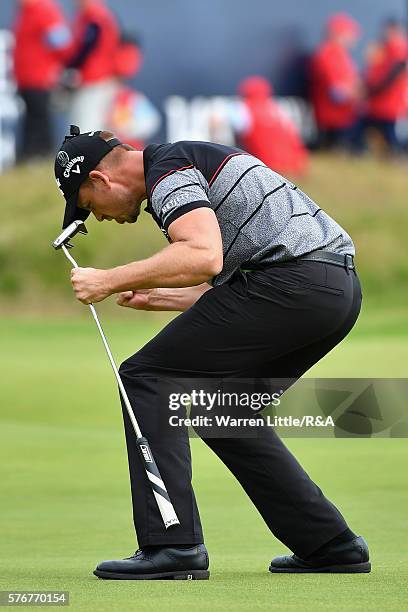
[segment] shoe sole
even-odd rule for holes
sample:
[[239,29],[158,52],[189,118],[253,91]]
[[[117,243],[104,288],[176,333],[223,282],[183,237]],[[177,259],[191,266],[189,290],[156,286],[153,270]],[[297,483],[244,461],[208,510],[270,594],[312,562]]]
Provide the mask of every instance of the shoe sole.
[[132,574],[108,572],[96,570],[92,573],[99,578],[103,579],[124,580],[208,580],[210,575],[209,570],[190,570],[167,572],[145,574]]
[[325,566],[313,568],[281,568],[270,565],[269,570],[272,573],[369,573],[371,570],[371,563],[365,562],[366,563],[337,565],[329,566]]

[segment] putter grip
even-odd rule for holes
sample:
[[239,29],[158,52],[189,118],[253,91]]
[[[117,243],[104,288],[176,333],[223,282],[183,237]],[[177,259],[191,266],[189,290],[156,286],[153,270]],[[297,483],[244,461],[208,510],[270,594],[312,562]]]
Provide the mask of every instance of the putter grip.
[[164,522],[166,529],[171,526],[180,524],[164,483],[162,479],[158,468],[155,461],[148,442],[145,437],[141,437],[136,440],[140,455],[143,461],[148,479],[150,483],[155,499]]

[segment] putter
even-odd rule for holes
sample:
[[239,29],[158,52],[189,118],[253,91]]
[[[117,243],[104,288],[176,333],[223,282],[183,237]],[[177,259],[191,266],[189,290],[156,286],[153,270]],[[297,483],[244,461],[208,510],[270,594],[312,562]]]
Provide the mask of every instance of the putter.
[[[130,419],[136,435],[136,441],[140,455],[143,461],[146,473],[166,529],[174,525],[180,524],[164,483],[162,479],[147,440],[142,434],[138,424],[128,397],[101,325],[94,306],[90,302],[89,307],[99,331],[115,376]],[[75,260],[67,250],[73,246],[69,241],[78,233],[86,234],[88,233],[83,221],[77,220],[68,226],[56,239],[52,244],[55,250],[62,249],[67,258],[75,269],[79,267]]]

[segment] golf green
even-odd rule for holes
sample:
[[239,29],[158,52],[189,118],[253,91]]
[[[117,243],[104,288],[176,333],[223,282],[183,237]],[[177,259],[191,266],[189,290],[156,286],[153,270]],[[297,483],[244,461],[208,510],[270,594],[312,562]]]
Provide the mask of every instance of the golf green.
[[[72,610],[101,611],[148,610],[302,610],[400,610],[405,606],[408,561],[406,525],[407,493],[406,483],[407,447],[404,439],[288,439],[287,444],[321,488],[341,508],[353,530],[365,536],[370,545],[373,567],[371,575],[271,575],[267,570],[271,557],[286,551],[282,544],[273,538],[249,501],[227,470],[199,440],[193,440],[194,480],[211,560],[210,582],[156,582],[100,581],[91,574],[99,560],[129,556],[137,547],[132,524],[126,453],[116,387],[93,322],[85,318],[60,321],[0,319],[2,343],[2,390],[0,442],[0,472],[2,491],[0,500],[1,590],[69,590]],[[316,376],[405,376],[408,359],[407,337],[401,335],[403,318],[377,315],[363,323],[361,329],[313,369]],[[162,325],[158,319],[137,318],[137,313],[126,313],[123,320],[104,325],[118,362],[134,351]]]

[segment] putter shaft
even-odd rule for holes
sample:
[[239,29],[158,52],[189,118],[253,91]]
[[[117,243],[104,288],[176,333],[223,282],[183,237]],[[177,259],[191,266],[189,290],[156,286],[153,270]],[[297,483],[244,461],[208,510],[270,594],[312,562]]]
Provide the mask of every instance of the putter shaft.
[[[179,525],[180,523],[152,453],[147,439],[143,436],[139,427],[127,394],[114,360],[94,306],[91,302],[89,306],[101,337],[119,387],[120,392],[136,436],[136,444],[142,461],[155,499],[164,524],[166,529],[172,526]],[[68,240],[78,233],[87,233],[86,229],[83,222],[78,220],[73,222],[51,245],[56,249],[62,249],[67,259],[70,261],[74,268],[79,268],[78,264],[68,251]]]
[[[119,389],[125,404],[128,413],[137,437],[138,439],[143,437],[131,407],[129,399],[120,376],[105,335],[97,314],[94,305],[90,302],[89,307],[99,331],[110,362],[114,373],[118,383]],[[64,244],[61,247],[66,256],[75,268],[79,267],[74,258],[73,258]]]

